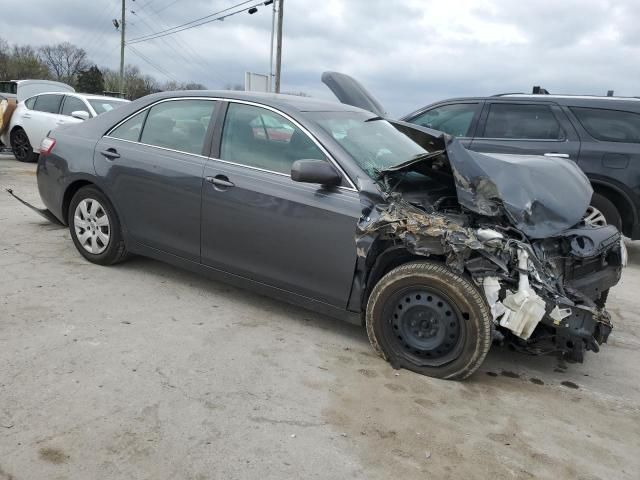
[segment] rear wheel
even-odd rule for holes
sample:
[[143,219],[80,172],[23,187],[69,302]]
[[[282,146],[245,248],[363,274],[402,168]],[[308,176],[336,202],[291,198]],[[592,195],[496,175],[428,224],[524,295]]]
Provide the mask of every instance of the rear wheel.
[[90,262],[102,265],[111,265],[126,259],[127,252],[121,231],[119,219],[110,201],[100,190],[93,186],[87,186],[80,189],[74,196],[71,202],[68,214],[68,223],[72,239],[79,252]]
[[22,128],[15,128],[10,135],[10,141],[14,156],[19,162],[36,162],[39,156],[33,150],[32,146],[26,133]]
[[605,224],[614,225],[618,230],[622,231],[622,219],[620,214],[614,203],[604,196],[598,193],[594,193],[592,197],[591,205],[588,210],[585,219],[586,223],[591,223],[599,226]]
[[479,291],[469,279],[452,271],[444,265],[430,262],[413,262],[398,267],[385,275],[374,288],[367,304],[366,321],[368,336],[374,348],[395,367],[408,369],[418,373],[438,378],[463,379],[472,374],[482,363],[489,349],[491,341],[491,318],[489,310]]

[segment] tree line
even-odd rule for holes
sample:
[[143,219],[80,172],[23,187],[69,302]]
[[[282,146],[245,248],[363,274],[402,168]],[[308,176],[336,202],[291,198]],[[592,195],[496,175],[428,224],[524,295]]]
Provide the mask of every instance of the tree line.
[[[85,50],[68,42],[42,46],[37,48],[30,45],[12,45],[0,37],[0,80],[35,79],[43,79],[59,81],[73,86],[80,93],[102,94],[104,92],[120,92],[120,81],[119,72],[105,67],[98,67],[89,57]],[[207,89],[204,85],[195,82],[183,83],[173,81],[161,82],[151,75],[142,74],[137,65],[127,64],[124,71],[124,94],[126,98],[133,100],[148,94],[162,91]]]

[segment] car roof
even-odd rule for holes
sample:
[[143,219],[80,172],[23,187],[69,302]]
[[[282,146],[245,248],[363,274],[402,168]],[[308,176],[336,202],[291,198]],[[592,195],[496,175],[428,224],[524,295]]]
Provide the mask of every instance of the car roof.
[[174,91],[162,92],[150,95],[142,98],[155,101],[167,98],[182,97],[201,97],[222,98],[255,102],[278,109],[298,112],[329,111],[335,112],[338,111],[365,111],[355,107],[337,102],[293,95],[258,92],[232,91],[226,90],[219,91],[213,90],[187,90],[185,91]]

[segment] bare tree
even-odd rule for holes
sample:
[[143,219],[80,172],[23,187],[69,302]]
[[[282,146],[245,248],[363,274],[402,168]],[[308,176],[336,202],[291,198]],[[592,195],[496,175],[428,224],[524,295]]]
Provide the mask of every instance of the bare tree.
[[54,45],[49,45],[41,47],[39,51],[42,60],[47,66],[52,77],[56,80],[72,84],[75,83],[77,74],[89,68],[90,64],[85,50],[67,42]]
[[2,41],[0,44],[0,80],[23,79],[29,78],[34,79],[49,79],[49,73],[46,66],[40,60],[35,50],[30,45],[20,46],[14,45],[10,50],[7,42]]

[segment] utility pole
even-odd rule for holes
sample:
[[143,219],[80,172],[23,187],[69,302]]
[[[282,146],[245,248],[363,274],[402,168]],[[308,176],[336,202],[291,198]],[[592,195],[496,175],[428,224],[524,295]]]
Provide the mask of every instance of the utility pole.
[[270,54],[270,59],[269,82],[269,91],[274,93],[274,57],[273,59],[274,51],[274,41],[275,31],[276,9],[276,5],[273,1],[272,8],[272,26],[271,31]]
[[282,49],[283,16],[284,0],[278,0],[278,26],[277,37],[276,60],[275,93],[280,93],[281,81],[281,71]]
[[121,32],[120,71],[120,91],[124,96],[124,62],[125,40],[125,26],[126,0],[122,0],[121,26],[120,24]]

